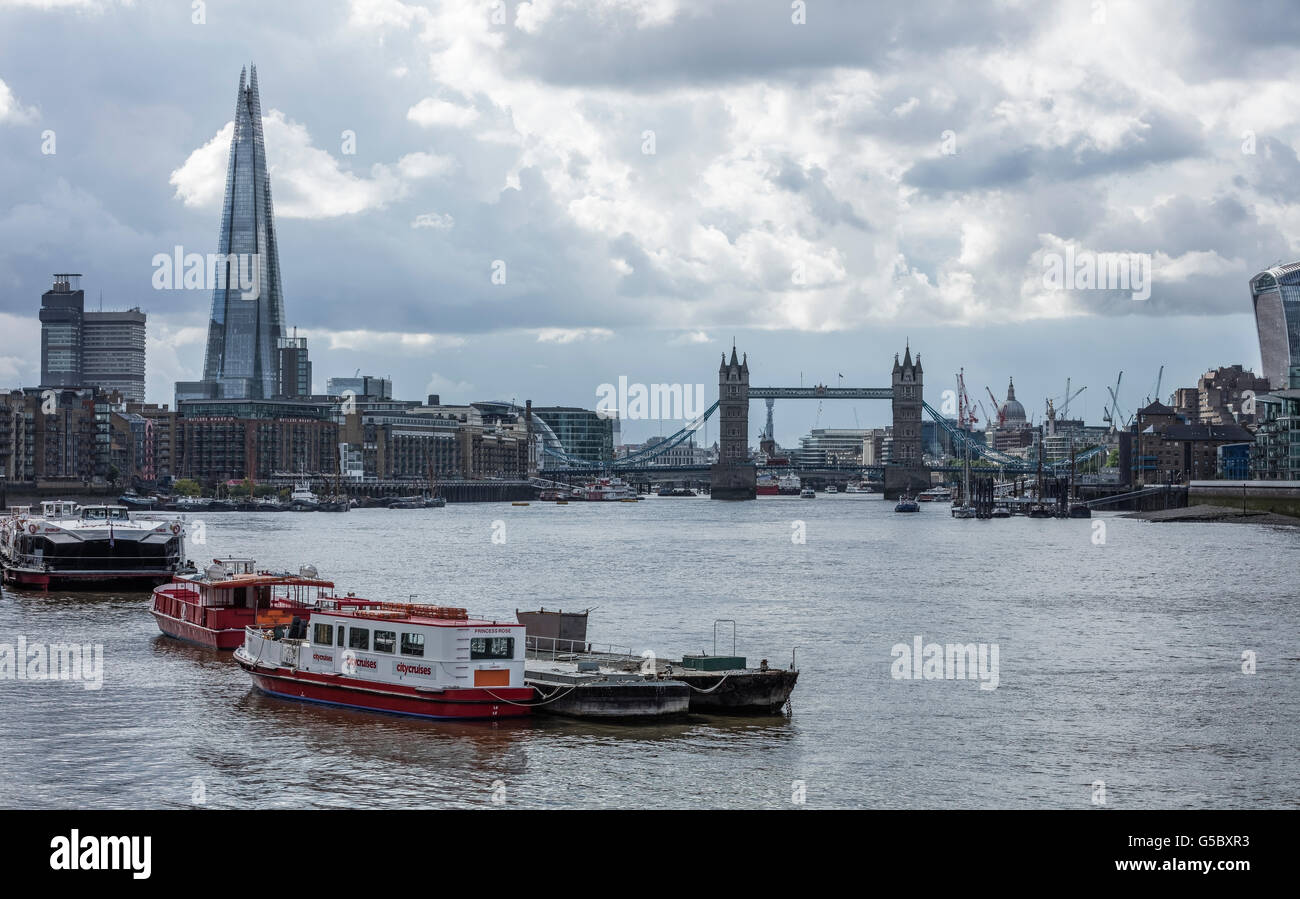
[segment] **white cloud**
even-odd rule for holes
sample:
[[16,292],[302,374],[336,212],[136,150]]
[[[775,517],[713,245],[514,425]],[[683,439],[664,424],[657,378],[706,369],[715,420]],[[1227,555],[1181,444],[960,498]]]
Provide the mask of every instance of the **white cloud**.
[[441,214],[436,213],[424,213],[417,216],[412,222],[411,227],[415,229],[432,229],[442,231],[450,230],[454,225],[454,218],[448,214]]
[[[102,12],[107,8],[114,5],[113,0],[0,0],[0,8],[33,8],[45,10],[66,9],[78,9]],[[118,0],[119,4],[125,7],[134,7],[134,0]]]
[[536,333],[537,342],[565,344],[577,342],[604,340],[613,336],[613,332],[605,328],[593,327],[591,328],[577,328],[573,329],[551,328],[539,329]]
[[299,329],[299,334],[324,344],[324,348],[330,350],[382,351],[443,349],[460,347],[466,344],[466,339],[459,335],[406,332],[389,332],[364,329],[340,330],[310,329]]
[[[339,159],[314,145],[306,127],[287,118],[277,109],[262,117],[277,218],[319,219],[359,213],[384,206],[407,195],[411,182],[447,173],[453,166],[448,158],[421,152],[406,154],[394,164],[374,164],[368,177],[360,177],[342,168]],[[171,173],[170,181],[185,206],[207,208],[218,206],[223,194],[233,122],[228,122],[210,141],[192,152],[182,165]]]
[[461,404],[471,402],[471,394],[476,388],[472,382],[451,379],[434,372],[425,386],[425,394],[437,394],[441,403],[448,404]]
[[450,102],[434,98],[425,98],[408,110],[407,119],[424,127],[439,126],[462,128],[471,124],[479,118],[477,109],[457,105]]
[[24,107],[18,100],[4,81],[0,79],[0,123],[22,124],[34,121],[38,116],[36,109]]
[[681,334],[668,341],[670,345],[689,345],[706,344],[714,341],[705,331],[694,331]]

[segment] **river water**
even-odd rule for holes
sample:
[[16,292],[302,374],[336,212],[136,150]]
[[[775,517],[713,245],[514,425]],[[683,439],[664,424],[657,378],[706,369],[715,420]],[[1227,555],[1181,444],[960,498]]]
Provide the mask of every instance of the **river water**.
[[[148,594],[2,593],[0,642],[103,644],[102,688],[71,682],[0,680],[0,805],[7,807],[628,807],[633,808],[954,807],[1300,807],[1300,600],[1297,596],[1300,529],[1232,524],[1150,523],[1124,519],[958,521],[939,503],[907,516],[872,494],[722,503],[701,497],[600,504],[466,504],[421,511],[357,510],[347,514],[208,514],[194,557],[247,556],[276,569],[312,563],[341,590],[373,598],[426,601],[509,619],[516,609],[593,607],[588,638],[668,657],[713,648],[715,619],[736,619],[738,654],[801,668],[788,715],[768,718],[696,717],[665,725],[619,726],[549,718],[442,724],[279,700],[256,693],[230,657],[160,637],[148,609]],[[928,642],[997,647],[997,680],[903,678],[893,649]],[[730,652],[729,626],[723,625],[718,650]]]

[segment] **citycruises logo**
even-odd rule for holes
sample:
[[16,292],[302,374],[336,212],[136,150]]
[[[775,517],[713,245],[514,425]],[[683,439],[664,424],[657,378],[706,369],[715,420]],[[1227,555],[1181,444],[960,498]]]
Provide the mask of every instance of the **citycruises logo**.
[[0,642],[0,680],[55,681],[81,681],[84,689],[92,691],[99,690],[103,684],[103,664],[104,650],[102,644],[90,644],[29,642],[25,636],[19,636],[14,644]]
[[403,674],[432,675],[431,668],[426,666],[412,665],[405,663],[398,663],[395,668],[398,673]]
[[155,290],[201,290],[208,291],[239,288],[243,300],[256,301],[260,295],[261,254],[211,254],[185,253],[182,245],[175,245],[172,255],[157,253],[152,260],[153,272],[152,285]]
[[355,674],[358,668],[369,670],[377,670],[377,661],[372,659],[358,658],[355,651],[349,649],[342,654],[342,665],[343,673],[348,674]]

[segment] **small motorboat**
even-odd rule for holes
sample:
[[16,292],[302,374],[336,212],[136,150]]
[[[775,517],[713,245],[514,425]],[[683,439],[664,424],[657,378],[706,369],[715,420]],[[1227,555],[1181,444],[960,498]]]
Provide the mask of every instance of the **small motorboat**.
[[914,513],[920,511],[920,505],[916,500],[907,495],[903,495],[895,507],[895,512],[902,513]]
[[832,484],[825,487],[825,492],[828,494],[836,494],[840,491],[837,486]]
[[977,517],[977,513],[975,507],[969,504],[964,504],[960,506],[952,506],[951,513],[953,518],[964,519],[972,519]]
[[805,487],[801,489],[799,496],[802,498],[816,498],[816,493],[814,489],[810,487]]

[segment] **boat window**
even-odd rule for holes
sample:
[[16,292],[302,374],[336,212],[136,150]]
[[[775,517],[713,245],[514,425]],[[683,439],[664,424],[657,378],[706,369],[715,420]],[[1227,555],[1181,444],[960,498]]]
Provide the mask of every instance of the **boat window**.
[[369,637],[370,633],[368,629],[353,627],[349,627],[349,647],[354,649],[369,650]]
[[381,652],[391,653],[395,651],[396,643],[396,632],[380,631],[376,630],[374,633],[374,651]]
[[401,654],[424,657],[424,647],[425,639],[423,634],[415,633],[403,633],[401,641]]
[[345,627],[339,624],[337,632],[337,646],[341,647],[344,646],[344,637]]
[[323,624],[317,623],[314,627],[314,632],[313,643],[317,645],[324,646],[332,645],[333,641],[333,626],[329,624]]
[[514,639],[507,637],[499,637],[497,638],[475,638],[471,640],[471,659],[512,659],[514,652],[513,647]]

